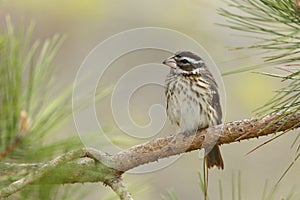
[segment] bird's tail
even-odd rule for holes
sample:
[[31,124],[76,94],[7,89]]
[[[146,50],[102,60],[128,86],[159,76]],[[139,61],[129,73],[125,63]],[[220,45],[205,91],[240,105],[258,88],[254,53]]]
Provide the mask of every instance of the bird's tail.
[[208,169],[213,167],[215,166],[219,169],[224,169],[224,165],[220,150],[218,145],[215,145],[206,156],[206,164]]

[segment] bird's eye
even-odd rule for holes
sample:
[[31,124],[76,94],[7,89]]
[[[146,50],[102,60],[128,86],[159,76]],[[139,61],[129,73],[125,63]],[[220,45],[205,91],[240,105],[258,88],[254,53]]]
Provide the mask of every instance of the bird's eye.
[[186,64],[190,62],[186,59],[182,59],[181,62],[184,64]]

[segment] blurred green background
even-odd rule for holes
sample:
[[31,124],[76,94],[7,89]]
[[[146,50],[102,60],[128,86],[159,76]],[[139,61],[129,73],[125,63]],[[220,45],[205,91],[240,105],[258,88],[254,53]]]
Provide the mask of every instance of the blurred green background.
[[[225,19],[217,14],[218,7],[227,8],[226,4],[220,0],[211,1],[189,0],[184,1],[174,0],[159,1],[131,0],[122,1],[110,0],[28,0],[24,1],[16,0],[5,0],[1,2],[0,25],[1,30],[6,30],[5,16],[10,14],[15,28],[19,25],[28,25],[33,21],[35,25],[34,38],[45,39],[57,33],[67,37],[55,61],[57,81],[55,87],[64,88],[73,83],[76,73],[84,59],[95,46],[112,35],[128,29],[153,26],[173,29],[194,38],[209,52],[221,72],[244,66],[248,66],[261,63],[260,52],[256,50],[230,51],[229,47],[251,44],[251,40],[240,37],[239,33],[216,25],[216,23],[226,23]],[[214,170],[210,171],[209,189],[210,199],[219,199],[218,182],[221,179],[225,199],[231,199],[232,183],[232,174],[241,171],[242,185],[242,199],[260,199],[262,195],[265,181],[269,180],[269,187],[275,184],[294,157],[294,151],[289,148],[295,136],[291,132],[247,156],[244,155],[253,148],[270,138],[272,136],[221,146],[222,154],[225,161],[225,171]],[[197,174],[202,164],[198,157],[199,152],[193,152],[183,156],[170,166],[155,172],[143,174],[125,174],[124,179],[135,198],[140,199],[158,199],[170,189],[174,190],[179,199],[201,199],[201,191],[198,184],[199,180]],[[281,84],[278,80],[248,72],[223,77],[226,90],[226,111],[225,118],[226,122],[254,116],[253,110],[260,106],[272,97],[273,93]],[[293,186],[299,193],[300,167],[299,162],[284,178],[274,200],[278,199],[288,194]],[[148,123],[146,104],[148,108],[147,99],[137,95],[131,107],[135,119],[141,124]],[[80,190],[88,189],[89,192],[84,199],[103,199],[111,190],[96,184],[84,184]],[[145,51],[129,58],[118,65],[127,65],[128,70],[133,66],[129,59],[139,59],[144,60],[151,55],[154,60],[162,61],[168,54],[155,51]],[[107,107],[109,101],[109,97],[97,106],[99,118],[103,114],[107,115],[109,119],[104,119],[107,129],[116,134],[123,134],[116,130]],[[152,88],[147,91],[148,95],[156,98],[159,102],[164,103],[163,88],[156,90]],[[69,122],[57,135],[71,134],[76,135],[76,131],[73,122]],[[163,131],[165,135],[173,132],[168,122]],[[260,70],[271,72],[277,69],[271,68],[265,68]],[[138,144],[144,141],[133,141]],[[121,147],[129,147],[129,144]]]

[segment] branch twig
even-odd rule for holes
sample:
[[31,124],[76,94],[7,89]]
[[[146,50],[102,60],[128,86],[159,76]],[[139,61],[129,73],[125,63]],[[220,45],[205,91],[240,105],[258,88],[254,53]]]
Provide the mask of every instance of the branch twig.
[[[186,136],[182,134],[174,135],[158,139],[139,145],[134,146],[128,149],[122,151],[111,157],[113,160],[117,161],[115,168],[121,171],[125,172],[140,165],[156,161],[160,159],[211,146],[215,144],[219,145],[232,143],[237,141],[236,139],[242,136],[241,140],[246,140],[279,132],[300,127],[300,111],[299,111],[291,115],[281,116],[280,120],[277,120],[269,126],[270,119],[277,119],[278,114],[270,115],[263,118],[254,118],[235,121],[198,131],[195,135]],[[260,127],[257,130],[256,127]],[[249,130],[254,130],[250,132]]]
[[[147,142],[143,144],[137,145],[113,155],[106,154],[94,149],[82,149],[69,152],[58,157],[48,162],[42,164],[38,164],[40,168],[36,171],[36,165],[32,165],[32,171],[27,176],[15,181],[8,186],[0,190],[0,198],[6,197],[16,192],[25,186],[40,181],[44,183],[55,183],[57,184],[82,182],[102,182],[108,185],[119,195],[121,199],[127,200],[132,198],[122,182],[121,177],[122,173],[141,165],[159,160],[159,159],[168,157],[203,148],[209,147],[215,144],[221,145],[236,142],[236,139],[243,135],[242,140],[253,138],[293,129],[300,127],[300,111],[290,115],[280,116],[280,120],[273,121],[270,124],[270,119],[278,119],[279,114],[271,115],[261,118],[256,118],[240,120],[198,131],[197,133],[189,136],[183,134],[173,135]],[[15,171],[18,166],[14,164],[11,170]],[[82,158],[85,157],[92,158],[93,160],[89,159],[89,162],[82,162],[88,158]],[[79,159],[75,163],[74,159]],[[51,173],[54,169],[56,173]],[[22,164],[19,169],[22,170]],[[29,164],[27,170],[31,167]],[[57,173],[58,170],[62,173]]]
[[120,200],[133,200],[133,197],[132,199],[131,195],[128,190],[125,186],[121,178],[116,178],[118,179],[111,179],[106,182],[106,184],[110,186],[113,190],[120,198]]

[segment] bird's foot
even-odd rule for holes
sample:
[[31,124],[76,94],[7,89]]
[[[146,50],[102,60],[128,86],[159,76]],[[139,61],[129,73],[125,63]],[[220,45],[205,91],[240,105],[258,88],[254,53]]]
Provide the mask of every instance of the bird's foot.
[[185,130],[183,133],[183,134],[185,137],[190,135],[193,134],[194,134],[198,131],[196,130]]

